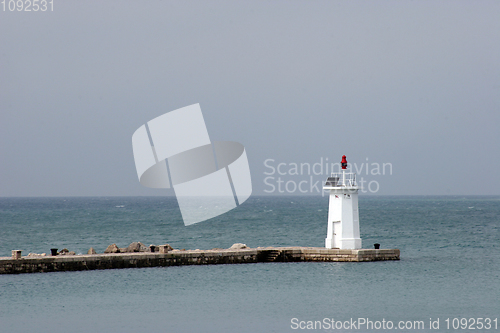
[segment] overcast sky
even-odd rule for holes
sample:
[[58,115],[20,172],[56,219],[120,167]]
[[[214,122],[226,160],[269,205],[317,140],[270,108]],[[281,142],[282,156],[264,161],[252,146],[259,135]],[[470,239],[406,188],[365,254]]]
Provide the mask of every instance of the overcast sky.
[[[314,182],[326,178],[326,170],[320,175],[291,175],[294,163],[339,162],[343,154],[359,168],[369,162],[370,174],[360,171],[366,181],[378,186],[378,194],[491,194],[500,195],[500,1],[99,1],[54,0],[53,12],[0,12],[0,196],[93,196],[170,195],[174,191],[143,188],[138,181],[132,151],[131,137],[135,130],[148,121],[166,112],[200,102],[211,141],[224,140],[240,142],[246,147],[253,181],[253,195],[265,194],[281,180],[289,183],[288,191],[303,180],[302,190],[315,195]],[[372,175],[375,165],[384,163],[392,165],[392,174]],[[273,172],[265,164],[275,167],[280,163],[283,176]]]

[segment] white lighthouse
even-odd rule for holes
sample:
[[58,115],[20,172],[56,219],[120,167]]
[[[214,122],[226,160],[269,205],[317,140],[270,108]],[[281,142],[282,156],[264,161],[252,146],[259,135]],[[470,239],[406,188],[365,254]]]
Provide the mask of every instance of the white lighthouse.
[[342,169],[342,173],[338,174],[332,174],[327,180],[322,189],[330,191],[328,218],[327,238],[325,240],[325,248],[354,249],[361,249],[361,242],[359,224],[358,197],[358,187],[356,181],[356,173],[346,173],[347,165],[346,155],[343,155],[341,163]]

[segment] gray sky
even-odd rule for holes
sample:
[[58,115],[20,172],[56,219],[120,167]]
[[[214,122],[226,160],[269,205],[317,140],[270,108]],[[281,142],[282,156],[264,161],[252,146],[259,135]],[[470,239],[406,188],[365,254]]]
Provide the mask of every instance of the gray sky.
[[[391,163],[392,174],[362,176],[368,181],[376,181],[379,186],[378,194],[500,194],[500,130],[500,2],[494,1],[82,1],[54,0],[54,12],[0,12],[0,196],[133,195],[171,195],[174,191],[143,188],[138,181],[132,153],[131,136],[138,127],[163,113],[195,103],[200,103],[211,140],[238,141],[247,148],[255,196],[264,194],[271,189],[263,181],[277,185],[278,176],[285,182],[305,181],[303,189],[310,185],[310,175],[264,175],[271,170],[263,164],[265,160],[272,159],[271,165],[297,163],[339,162],[344,153],[350,163]],[[314,180],[324,180],[325,175],[313,175]]]

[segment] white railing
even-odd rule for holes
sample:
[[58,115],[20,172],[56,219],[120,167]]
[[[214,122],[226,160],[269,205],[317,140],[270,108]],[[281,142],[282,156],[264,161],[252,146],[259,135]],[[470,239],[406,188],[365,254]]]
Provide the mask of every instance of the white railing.
[[357,186],[356,179],[356,174],[354,173],[332,173],[330,177],[328,177],[326,182],[324,186],[327,187],[355,187]]

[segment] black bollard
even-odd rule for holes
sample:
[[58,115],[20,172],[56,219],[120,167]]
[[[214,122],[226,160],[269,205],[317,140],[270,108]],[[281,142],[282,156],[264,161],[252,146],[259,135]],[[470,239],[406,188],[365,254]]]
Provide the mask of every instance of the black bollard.
[[375,249],[380,249],[380,244],[379,243],[375,243],[374,246]]
[[156,248],[156,246],[152,245],[150,247],[151,252],[154,253]]
[[55,248],[50,249],[51,251],[51,255],[53,256],[57,256],[58,255],[57,250],[59,249]]

